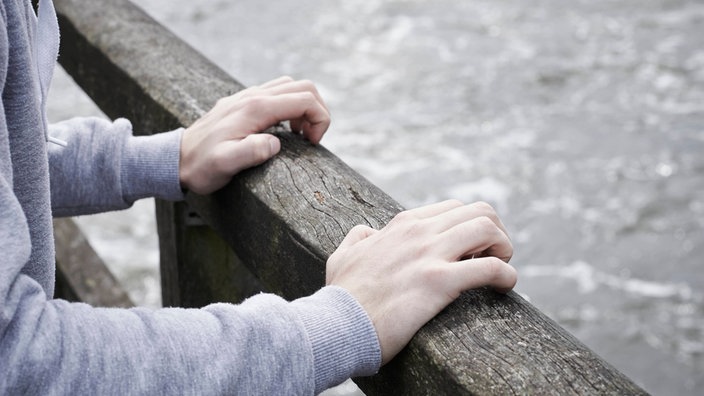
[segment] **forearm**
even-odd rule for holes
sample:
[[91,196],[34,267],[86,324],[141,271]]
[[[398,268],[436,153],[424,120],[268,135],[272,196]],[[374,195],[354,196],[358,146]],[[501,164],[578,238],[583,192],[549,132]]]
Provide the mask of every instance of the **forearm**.
[[44,301],[40,290],[31,286],[28,278],[25,285],[17,285],[16,290],[23,289],[24,293],[10,298],[8,306],[24,307],[6,327],[0,343],[2,366],[0,393],[75,394],[315,394],[353,375],[368,375],[378,370],[380,355],[373,328],[359,305],[341,288],[326,288],[312,296],[289,303],[273,295],[258,295],[239,305],[215,304],[199,310],[174,309],[150,310],[97,309],[83,304],[72,304],[62,301]]
[[131,123],[123,119],[112,122],[98,118],[77,118],[52,125],[50,129],[51,135],[67,142],[67,146],[49,145],[52,208],[55,216],[79,215],[127,208],[137,199],[154,196],[175,201],[183,198],[178,175],[181,130],[145,137],[133,137]]

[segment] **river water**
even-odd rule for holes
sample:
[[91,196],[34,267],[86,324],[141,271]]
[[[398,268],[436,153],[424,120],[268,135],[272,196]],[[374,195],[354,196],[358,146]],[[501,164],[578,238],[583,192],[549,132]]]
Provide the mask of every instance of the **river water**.
[[[499,211],[513,238],[516,253],[512,261],[520,275],[517,291],[654,395],[698,395],[704,388],[704,101],[704,3],[699,0],[511,0],[495,1],[435,0],[225,1],[143,0],[139,5],[247,86],[285,74],[315,81],[331,109],[334,123],[322,143],[405,206],[412,207],[448,198],[489,201]],[[115,270],[141,304],[159,306],[156,242],[151,202],[146,201],[124,214],[79,219],[98,251],[114,264]],[[55,82],[51,115],[55,120],[80,111],[90,114],[97,112],[61,73]]]

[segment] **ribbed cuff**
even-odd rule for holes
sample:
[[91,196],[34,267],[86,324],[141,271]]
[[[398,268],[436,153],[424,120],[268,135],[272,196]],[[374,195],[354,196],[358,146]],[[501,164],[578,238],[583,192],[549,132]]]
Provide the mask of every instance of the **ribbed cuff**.
[[381,365],[381,352],[377,335],[370,318],[358,302],[345,289],[334,286],[328,286],[309,297],[298,299],[292,303],[305,327],[313,349],[316,394],[328,388],[339,384],[351,377],[374,375]]
[[184,200],[184,194],[180,185],[179,173],[180,145],[183,128],[169,132],[161,133],[149,136],[129,137],[124,149],[121,171],[121,178],[123,182],[123,195],[125,199],[131,202],[141,198],[154,197],[172,201]]

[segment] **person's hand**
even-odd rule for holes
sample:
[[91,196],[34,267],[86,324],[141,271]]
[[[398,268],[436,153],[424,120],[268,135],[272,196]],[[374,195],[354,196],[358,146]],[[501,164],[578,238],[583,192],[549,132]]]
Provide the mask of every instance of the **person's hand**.
[[422,326],[466,290],[489,285],[499,292],[510,292],[518,279],[515,269],[507,263],[513,254],[513,249],[504,227],[492,207],[484,203],[465,205],[458,201],[447,201],[400,213],[380,231],[364,226],[354,227],[327,261],[326,284],[343,287],[355,297],[370,316],[379,338],[384,364],[396,355]]
[[274,135],[258,133],[282,121],[290,121],[291,129],[295,132],[301,132],[312,144],[318,144],[330,123],[330,114],[314,85],[309,81],[296,81],[289,77],[281,77],[259,86],[251,87],[231,96],[219,100],[211,110],[184,131],[181,143],[179,175],[182,187],[199,194],[208,194],[224,186],[237,173],[247,168],[261,164],[278,153],[280,149],[280,142]]

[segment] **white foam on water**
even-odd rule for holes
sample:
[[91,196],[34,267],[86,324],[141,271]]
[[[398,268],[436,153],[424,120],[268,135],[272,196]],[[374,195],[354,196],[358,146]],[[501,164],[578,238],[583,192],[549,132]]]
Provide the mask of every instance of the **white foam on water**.
[[475,181],[458,184],[450,188],[447,193],[448,197],[456,198],[466,202],[471,202],[480,200],[486,201],[498,208],[505,208],[511,192],[511,190],[506,184],[501,182],[494,178],[488,177],[484,177]]
[[694,292],[687,284],[673,283],[663,283],[634,278],[629,278],[601,271],[585,261],[576,261],[566,266],[528,266],[520,270],[521,276],[530,277],[558,277],[576,282],[580,293],[585,294],[594,292],[601,287],[605,287],[641,297],[662,299],[677,298],[687,301],[695,300],[700,302],[703,298],[701,294]]

